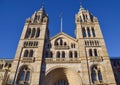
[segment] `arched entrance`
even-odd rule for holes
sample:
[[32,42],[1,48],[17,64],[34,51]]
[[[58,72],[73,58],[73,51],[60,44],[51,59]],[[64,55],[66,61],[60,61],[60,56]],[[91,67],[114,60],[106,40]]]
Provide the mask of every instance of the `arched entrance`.
[[53,69],[47,73],[43,81],[42,85],[82,85],[82,82],[79,74],[76,72],[68,68],[67,68],[59,67],[61,68],[57,68]]

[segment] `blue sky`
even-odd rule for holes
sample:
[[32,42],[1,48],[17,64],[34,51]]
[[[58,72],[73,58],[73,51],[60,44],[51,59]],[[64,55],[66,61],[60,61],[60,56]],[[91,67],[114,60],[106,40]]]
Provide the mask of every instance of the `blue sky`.
[[[42,4],[42,0],[0,0],[0,58],[14,58],[15,54],[18,44],[22,31],[26,18],[30,17],[34,12],[39,10],[40,9]],[[116,57],[120,56],[120,4],[120,0],[82,0],[82,4],[84,8],[90,11],[94,16],[98,17],[99,21],[104,37],[107,47],[109,54],[112,57]],[[64,32],[74,37],[75,23],[75,15],[78,11],[80,6],[80,0],[45,0],[45,9],[49,17],[49,22],[50,36],[53,36],[60,32],[60,20],[59,16],[62,11],[63,13],[63,32]]]

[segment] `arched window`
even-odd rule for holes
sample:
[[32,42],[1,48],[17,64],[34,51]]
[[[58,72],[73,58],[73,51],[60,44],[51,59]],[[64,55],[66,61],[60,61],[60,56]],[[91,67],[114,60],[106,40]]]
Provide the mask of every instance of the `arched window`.
[[34,54],[33,50],[30,50],[29,57],[33,57],[33,52]]
[[63,40],[61,38],[60,40],[60,44],[62,47],[63,43]]
[[23,70],[20,77],[20,81],[24,81],[25,71]]
[[99,81],[102,81],[102,75],[100,69],[98,72],[98,77]]
[[84,27],[82,27],[82,31],[83,37],[86,37],[86,32]]
[[97,49],[94,49],[94,56],[98,56],[97,51]]
[[96,71],[93,70],[92,73],[92,78],[93,82],[97,81],[97,76]]
[[73,58],[73,54],[71,50],[69,53],[69,58]]
[[74,53],[74,57],[77,58],[78,57],[77,52],[76,50]]
[[92,51],[92,49],[89,49],[89,56],[93,56]]
[[58,51],[56,55],[56,58],[60,58],[60,52]]
[[66,52],[62,51],[62,58],[65,58],[65,53]]
[[29,54],[28,50],[25,50],[24,53],[24,57],[28,57],[28,53]]
[[65,41],[64,44],[65,47],[67,45]]
[[40,35],[40,28],[37,28],[36,38],[38,38]]
[[26,74],[25,81],[29,81],[30,75],[30,71],[27,71]]
[[92,28],[92,33],[93,37],[96,37],[95,31],[93,27]]
[[87,29],[88,37],[91,37],[90,30],[88,26]]
[[18,76],[17,83],[17,84],[21,84],[19,85],[24,84],[28,84],[30,80],[30,69],[26,66],[24,66],[20,71]]
[[28,28],[26,32],[25,38],[29,38],[31,33],[31,28]]
[[33,38],[35,36],[36,30],[34,27],[32,30],[31,38]]
[[48,51],[46,51],[45,56],[47,59],[48,57]]

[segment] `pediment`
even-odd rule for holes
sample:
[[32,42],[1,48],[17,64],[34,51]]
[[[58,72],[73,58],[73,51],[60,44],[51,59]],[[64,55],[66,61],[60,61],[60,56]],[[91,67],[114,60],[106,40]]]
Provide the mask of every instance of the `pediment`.
[[76,42],[76,39],[63,32],[61,32],[51,38],[50,41],[53,41],[57,39],[62,38],[75,42]]

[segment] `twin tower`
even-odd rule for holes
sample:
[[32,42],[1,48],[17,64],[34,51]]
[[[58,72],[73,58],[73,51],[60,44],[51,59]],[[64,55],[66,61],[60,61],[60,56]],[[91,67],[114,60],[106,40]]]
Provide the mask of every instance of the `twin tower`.
[[44,7],[42,7],[39,11],[34,13],[31,17],[26,20],[20,40],[18,46],[15,57],[12,64],[10,75],[8,79],[8,85],[116,85],[116,84],[109,57],[104,40],[99,24],[98,19],[94,16],[87,10],[86,10],[81,6],[78,12],[75,17],[75,25],[76,23],[75,33],[76,37],[74,38],[68,35],[63,32],[61,32],[51,38],[49,37],[49,33],[48,24],[49,20],[48,16],[45,11]]

